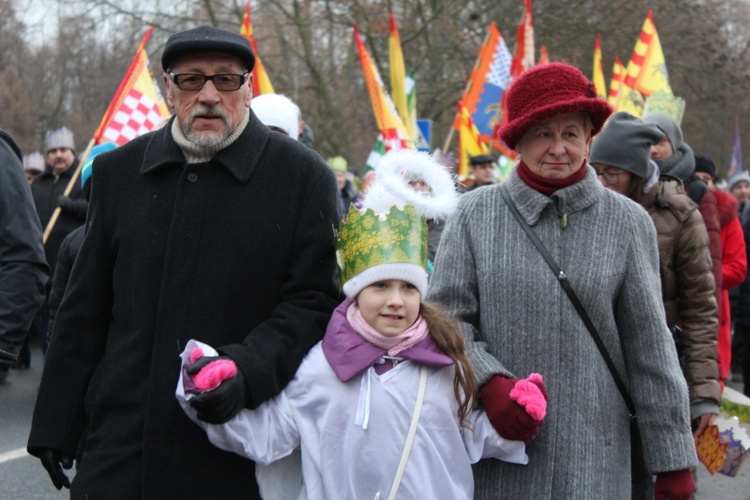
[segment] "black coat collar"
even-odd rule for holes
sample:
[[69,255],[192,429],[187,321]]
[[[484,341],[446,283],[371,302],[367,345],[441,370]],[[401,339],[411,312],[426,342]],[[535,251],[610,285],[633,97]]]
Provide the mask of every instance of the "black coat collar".
[[[269,129],[260,122],[251,110],[248,124],[237,140],[228,147],[220,151],[211,161],[220,165],[227,169],[236,180],[241,183],[247,182],[259,161],[270,135]],[[149,138],[140,172],[144,175],[168,166],[178,166],[182,168],[185,164],[185,157],[181,150],[174,140],[171,133],[172,123],[176,118],[174,115],[168,123]]]

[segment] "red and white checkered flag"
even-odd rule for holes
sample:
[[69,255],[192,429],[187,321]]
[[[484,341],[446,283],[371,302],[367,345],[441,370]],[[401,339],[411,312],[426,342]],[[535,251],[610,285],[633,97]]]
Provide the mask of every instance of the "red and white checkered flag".
[[100,124],[94,136],[95,143],[111,142],[122,145],[134,138],[158,128],[169,118],[170,114],[159,88],[154,79],[144,47],[152,29],[151,27],[144,37],[127,73]]

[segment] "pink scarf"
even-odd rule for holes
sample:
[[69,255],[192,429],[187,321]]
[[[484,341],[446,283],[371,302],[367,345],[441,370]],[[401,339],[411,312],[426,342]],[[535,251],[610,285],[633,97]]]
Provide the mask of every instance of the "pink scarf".
[[365,321],[356,303],[352,303],[347,311],[347,319],[352,327],[363,339],[379,348],[385,350],[389,356],[394,356],[403,351],[412,347],[426,338],[429,333],[428,325],[420,315],[413,325],[397,336],[393,337],[387,337],[376,330]]

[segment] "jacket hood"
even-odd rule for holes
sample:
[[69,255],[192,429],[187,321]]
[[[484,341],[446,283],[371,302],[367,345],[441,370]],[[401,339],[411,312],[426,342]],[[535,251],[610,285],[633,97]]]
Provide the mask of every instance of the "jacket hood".
[[727,224],[735,217],[737,216],[739,204],[734,196],[724,191],[718,190],[714,190],[713,193],[716,199],[720,223],[722,228]]

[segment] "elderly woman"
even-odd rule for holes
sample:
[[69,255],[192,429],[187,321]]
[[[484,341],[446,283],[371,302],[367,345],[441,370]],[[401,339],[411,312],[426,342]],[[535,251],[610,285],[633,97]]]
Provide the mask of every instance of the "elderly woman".
[[[482,460],[475,468],[476,498],[631,498],[629,410],[600,351],[560,283],[505,201],[506,194],[563,271],[587,312],[634,403],[649,471],[657,476],[657,491],[672,498],[690,498],[694,485],[689,469],[697,465],[690,425],[687,391],[661,304],[656,234],[645,210],[629,200],[603,187],[585,160],[592,136],[600,130],[612,109],[596,96],[595,88],[577,68],[560,62],[538,66],[518,78],[507,92],[508,123],[499,131],[504,142],[518,153],[520,160],[505,183],[463,195],[457,212],[448,220],[437,257],[429,299],[445,304],[465,333],[468,351],[482,385],[481,400],[499,434],[512,439],[529,439],[538,431],[528,450],[530,462],[525,468]],[[513,380],[539,371],[546,380],[549,402],[545,425],[524,418],[509,395]]]

